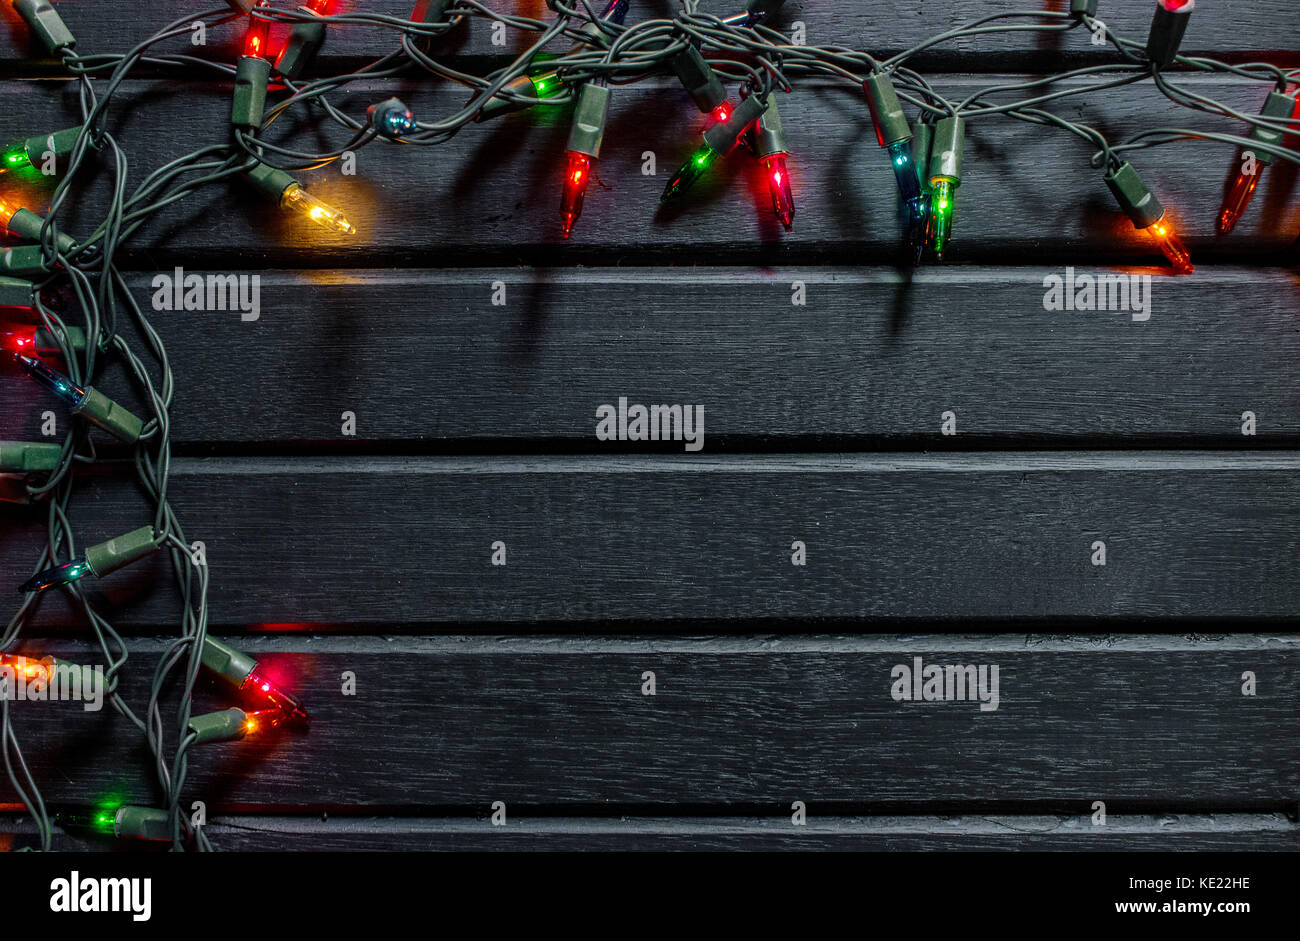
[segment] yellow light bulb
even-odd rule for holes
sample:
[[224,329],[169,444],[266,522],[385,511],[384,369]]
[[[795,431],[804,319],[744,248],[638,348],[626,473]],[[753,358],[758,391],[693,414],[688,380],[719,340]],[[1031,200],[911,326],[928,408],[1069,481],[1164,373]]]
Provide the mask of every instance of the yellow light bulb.
[[342,213],[308,193],[300,184],[294,183],[285,190],[281,198],[281,207],[301,213],[319,225],[346,235],[355,235],[357,230]]

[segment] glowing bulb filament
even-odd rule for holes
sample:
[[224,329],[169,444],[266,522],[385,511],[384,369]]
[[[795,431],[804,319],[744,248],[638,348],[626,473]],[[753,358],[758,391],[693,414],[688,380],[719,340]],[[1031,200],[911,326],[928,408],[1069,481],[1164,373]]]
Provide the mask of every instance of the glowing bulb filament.
[[1226,235],[1231,233],[1249,205],[1262,176],[1265,166],[1262,162],[1252,161],[1250,170],[1242,168],[1224,201],[1218,224],[1219,233]]
[[563,188],[560,211],[563,237],[568,238],[582,211],[592,158],[587,154],[575,151],[569,151],[565,183]]
[[768,187],[774,214],[787,231],[791,231],[795,212],[795,205],[785,155],[777,152],[764,158],[763,163],[768,173]]
[[281,207],[301,213],[317,224],[342,234],[355,235],[357,230],[342,213],[308,193],[300,184],[295,183],[286,189],[281,198]]
[[936,256],[941,260],[951,239],[953,224],[954,182],[949,178],[937,177],[931,181],[933,189],[933,211],[931,217],[932,246]]
[[1163,219],[1149,227],[1148,231],[1155,237],[1159,247],[1169,260],[1177,274],[1189,274],[1195,271],[1191,258],[1190,252],[1178,236],[1171,225]]

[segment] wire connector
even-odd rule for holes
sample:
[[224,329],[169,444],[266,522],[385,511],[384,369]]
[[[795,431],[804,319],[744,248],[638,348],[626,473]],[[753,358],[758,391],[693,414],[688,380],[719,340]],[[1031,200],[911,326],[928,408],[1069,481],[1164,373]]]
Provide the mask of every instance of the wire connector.
[[158,546],[152,525],[147,525],[86,549],[85,559],[96,577],[102,577],[139,560],[155,551]]
[[1164,217],[1165,209],[1150,188],[1146,186],[1131,163],[1126,162],[1104,176],[1105,182],[1118,202],[1122,211],[1130,218],[1136,229],[1145,229],[1158,222]]
[[63,50],[75,47],[76,39],[52,4],[47,0],[13,0],[13,6],[51,55],[58,56]]
[[863,81],[863,88],[872,118],[879,146],[885,147],[912,139],[912,130],[892,82],[885,72],[874,72]]
[[35,286],[31,281],[5,276],[0,276],[0,307],[30,309],[36,307]]
[[1098,0],[1071,0],[1070,13],[1075,16],[1096,16],[1098,9]]
[[690,45],[669,59],[669,65],[700,111],[704,113],[710,113],[727,101],[727,95],[725,86],[696,46]]
[[258,665],[255,660],[210,636],[206,636],[200,660],[204,666],[236,687],[241,687]]
[[584,154],[594,158],[599,158],[605,129],[611,92],[608,87],[587,82],[582,88],[579,94],[567,143],[566,150]]
[[764,115],[768,105],[754,94],[740,102],[728,118],[709,127],[703,134],[705,144],[714,152],[724,156],[732,152],[738,144],[744,132]]
[[231,123],[239,127],[260,128],[262,123],[271,68],[270,62],[258,56],[243,55],[237,59],[234,89],[232,97]]
[[286,77],[293,78],[298,77],[308,66],[322,47],[326,38],[326,25],[322,22],[302,21],[294,24],[287,41],[276,62],[276,70]]
[[[1290,119],[1298,104],[1298,99],[1277,91],[1270,93],[1261,112],[1261,117],[1277,122],[1285,122]],[[1287,132],[1254,125],[1250,133],[1251,139],[1272,147],[1281,146]],[[1275,155],[1267,150],[1252,151],[1258,163],[1268,166],[1274,162]]]
[[[31,242],[40,242],[42,229],[46,226],[46,218],[24,208],[20,208],[13,213],[6,226],[9,233],[16,238]],[[55,244],[59,251],[63,253],[69,252],[76,246],[76,241],[72,236],[62,232],[57,232],[55,238]]]
[[135,806],[122,806],[115,812],[113,819],[113,835],[120,839],[134,839],[148,841],[169,841],[173,838],[171,817],[167,811],[161,809]]
[[929,168],[928,174],[932,186],[939,180],[946,180],[957,186],[961,184],[964,147],[964,119],[956,116],[948,116],[935,123],[930,149]]
[[22,278],[42,277],[50,273],[50,268],[46,263],[44,249],[38,245],[23,245],[7,248],[0,252],[0,272],[7,276]]
[[123,442],[129,444],[136,443],[143,431],[144,423],[139,417],[92,387],[86,387],[86,395],[81,404],[72,409],[73,414],[83,414],[87,419]]
[[1157,6],[1146,47],[1146,53],[1152,64],[1161,69],[1170,67],[1176,60],[1195,5],[1195,0],[1157,0]]
[[242,739],[246,733],[247,714],[240,708],[232,708],[210,713],[191,718],[188,727],[189,733],[196,736],[194,745],[216,742],[233,741]]
[[0,472],[20,474],[37,473],[53,471],[57,467],[62,451],[61,445],[51,442],[0,442]]
[[776,155],[784,155],[789,153],[786,143],[781,119],[775,98],[771,98],[768,103],[766,110],[754,125],[751,135],[751,146],[756,157],[760,160]]

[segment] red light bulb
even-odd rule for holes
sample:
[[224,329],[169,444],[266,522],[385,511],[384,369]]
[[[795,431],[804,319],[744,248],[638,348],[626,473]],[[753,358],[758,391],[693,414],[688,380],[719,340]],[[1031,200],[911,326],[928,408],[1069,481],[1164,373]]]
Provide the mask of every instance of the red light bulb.
[[[247,57],[266,57],[269,45],[269,21],[250,15],[248,28],[244,40],[243,55]],[[266,0],[260,0],[255,9],[268,9],[269,5]]]
[[585,154],[569,150],[565,179],[562,193],[561,212],[562,234],[564,238],[569,238],[572,230],[581,213],[591,170],[591,157]]
[[733,112],[733,106],[728,102],[724,102],[714,108],[711,114],[715,123],[721,123],[728,120]]
[[300,701],[285,691],[255,668],[248,675],[240,686],[241,691],[255,694],[265,699],[272,704],[287,717],[307,720],[308,716]]
[[9,325],[0,330],[0,348],[7,352],[17,354],[35,355],[42,351],[37,349],[37,328],[14,325]]
[[1257,160],[1251,159],[1239,173],[1225,198],[1218,223],[1218,229],[1221,234],[1227,235],[1231,232],[1248,207],[1260,181],[1265,165]]
[[787,232],[791,231],[795,212],[794,199],[785,155],[780,153],[770,155],[762,160],[765,169],[774,213]]

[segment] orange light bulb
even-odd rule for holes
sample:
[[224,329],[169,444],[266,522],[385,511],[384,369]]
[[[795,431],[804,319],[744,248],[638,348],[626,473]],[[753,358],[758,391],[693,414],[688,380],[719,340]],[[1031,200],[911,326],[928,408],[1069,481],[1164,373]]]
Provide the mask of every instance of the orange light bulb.
[[21,207],[13,203],[6,199],[0,198],[0,225],[7,231],[13,216]]
[[1174,267],[1175,273],[1180,274],[1191,274],[1195,269],[1192,263],[1190,252],[1178,236],[1171,224],[1162,219],[1147,229],[1156,239],[1158,245]]

